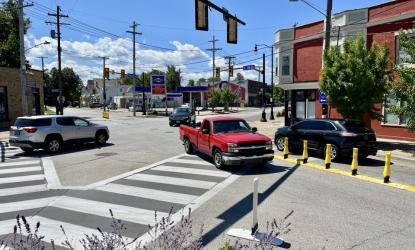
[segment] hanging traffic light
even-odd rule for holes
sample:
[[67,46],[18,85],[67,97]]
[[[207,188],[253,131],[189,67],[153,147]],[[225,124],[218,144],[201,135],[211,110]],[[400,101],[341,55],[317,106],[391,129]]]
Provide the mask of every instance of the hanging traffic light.
[[237,44],[237,20],[236,20],[233,18],[229,17],[227,20],[227,43]]
[[196,26],[196,30],[199,30],[208,31],[208,5],[202,1],[200,0],[195,0],[195,14]]
[[105,69],[104,67],[104,78],[110,79],[109,78],[110,69],[106,67]]
[[233,65],[229,65],[229,76],[232,77],[233,77]]
[[125,77],[125,70],[123,69],[121,69],[121,79],[124,79]]
[[220,67],[216,67],[215,71],[216,69],[216,78],[220,78],[220,71],[221,71]]

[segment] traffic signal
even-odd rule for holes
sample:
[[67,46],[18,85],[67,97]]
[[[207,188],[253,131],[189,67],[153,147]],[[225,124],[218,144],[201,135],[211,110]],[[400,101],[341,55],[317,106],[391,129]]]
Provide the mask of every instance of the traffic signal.
[[233,65],[229,65],[229,76],[232,77],[233,77]]
[[125,70],[123,69],[121,69],[121,79],[124,79],[125,77]]
[[220,71],[221,71],[220,67],[216,67],[215,71],[216,69],[216,78],[220,78]]
[[227,43],[229,43],[236,44],[237,42],[237,20],[236,20],[233,18],[229,17],[227,20]]
[[195,16],[196,26],[196,30],[199,30],[208,31],[208,5],[202,1],[200,0],[195,0]]
[[326,104],[322,104],[322,114],[323,116],[327,116],[328,112],[328,105]]
[[105,69],[104,67],[104,78],[110,79],[109,78],[110,69],[106,67]]

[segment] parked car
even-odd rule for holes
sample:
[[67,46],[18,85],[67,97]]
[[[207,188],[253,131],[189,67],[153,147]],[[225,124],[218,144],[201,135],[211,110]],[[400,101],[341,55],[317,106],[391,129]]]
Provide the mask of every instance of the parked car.
[[289,149],[292,150],[301,152],[303,145],[303,140],[308,140],[308,149],[323,155],[325,155],[326,147],[327,144],[331,144],[331,150],[330,154],[333,161],[343,157],[351,157],[354,147],[359,148],[359,157],[364,158],[370,155],[376,155],[377,151],[377,147],[376,136],[373,130],[369,128],[361,121],[349,120],[310,119],[308,120],[301,121],[291,126],[277,129],[275,136],[275,144],[278,150],[282,151],[284,147],[284,137],[288,137],[289,141]]
[[269,137],[259,134],[256,128],[250,128],[246,121],[240,118],[230,117],[211,117],[197,123],[195,128],[185,125],[180,125],[180,138],[183,142],[186,153],[190,154],[197,150],[204,154],[213,157],[214,164],[218,168],[222,168],[227,165],[239,165],[250,161],[260,165],[264,165],[268,162],[273,160],[274,156],[272,141]]
[[115,102],[109,104],[111,105],[108,105],[108,109],[114,110],[118,109],[118,107],[117,103],[113,103]]
[[101,145],[105,144],[109,137],[109,131],[107,126],[93,123],[79,117],[71,116],[66,116],[53,115],[49,116],[18,117],[13,127],[11,125],[10,133],[10,137],[9,141],[12,146],[20,147],[24,152],[30,152],[37,148],[43,148],[54,154],[59,151],[64,143],[81,142],[94,142],[97,144]]
[[[136,104],[135,107],[135,111],[137,112],[141,112],[142,110],[142,105],[138,104]],[[130,105],[132,106],[128,106],[130,107],[128,108],[130,112],[133,112],[134,111],[133,106],[134,108],[134,105]]]
[[192,111],[191,108],[187,107],[179,107],[178,109],[177,107],[169,117],[169,125],[171,126],[185,124],[190,125],[190,124],[195,122],[196,119],[195,116]]
[[103,106],[101,103],[97,102],[91,102],[90,104],[90,108],[99,108]]

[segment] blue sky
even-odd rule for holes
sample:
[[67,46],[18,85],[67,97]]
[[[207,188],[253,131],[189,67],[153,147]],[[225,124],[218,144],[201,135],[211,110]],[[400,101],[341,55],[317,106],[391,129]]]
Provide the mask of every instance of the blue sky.
[[[296,23],[302,24],[323,19],[322,15],[301,2],[289,2],[289,0],[259,0],[255,1],[241,0],[211,0],[216,4],[224,7],[247,23],[246,26],[239,26],[238,41],[236,45],[226,43],[226,24],[220,14],[212,10],[209,15],[209,31],[195,31],[194,26],[194,0],[154,0],[150,1],[134,0],[111,1],[107,0],[34,0],[34,6],[25,8],[25,13],[32,21],[32,25],[26,37],[26,45],[29,47],[48,39],[49,33],[54,27],[46,25],[44,21],[54,19],[46,15],[48,11],[56,10],[56,4],[60,5],[63,13],[71,16],[61,20],[72,25],[62,28],[63,48],[63,66],[73,67],[83,80],[101,76],[102,64],[95,56],[109,56],[108,65],[113,69],[117,70],[124,68],[129,72],[131,71],[132,51],[131,35],[126,32],[133,20],[139,23],[137,30],[144,34],[137,37],[137,41],[147,44],[171,49],[171,51],[141,45],[137,45],[137,72],[146,71],[153,67],[164,70],[166,64],[175,64],[182,68],[184,83],[189,79],[194,79],[211,76],[211,52],[205,50],[212,45],[208,42],[214,34],[219,41],[216,45],[224,50],[218,52],[218,57],[229,55],[252,50],[255,43],[273,44],[275,31],[282,28],[290,27]],[[27,55],[35,67],[40,67],[38,56],[47,56],[46,63],[46,68],[50,68],[56,65],[56,46],[54,41],[51,45],[43,45],[29,51]],[[334,0],[333,7],[333,12],[340,12],[345,10],[370,6],[385,2],[388,0]],[[260,57],[262,52],[256,54],[252,52],[238,56],[235,60],[236,65]],[[308,0],[325,11],[326,0]],[[256,79],[258,75],[254,72],[244,72],[246,77]],[[78,21],[88,24],[101,30],[93,30]],[[217,64],[224,67],[224,60],[219,58]],[[200,61],[206,61],[202,63],[187,65],[181,65]],[[249,64],[260,64],[261,60],[249,62]],[[270,50],[264,50],[268,55]],[[270,64],[269,57],[266,65]],[[226,79],[225,73],[222,78]]]

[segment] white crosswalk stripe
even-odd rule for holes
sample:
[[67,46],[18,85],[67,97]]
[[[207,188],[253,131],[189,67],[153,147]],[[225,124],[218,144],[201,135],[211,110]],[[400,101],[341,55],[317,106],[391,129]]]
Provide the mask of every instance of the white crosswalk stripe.
[[49,197],[47,198],[43,198],[31,200],[27,200],[15,202],[5,203],[0,204],[0,213],[5,213],[9,212],[26,210],[31,209],[45,207],[55,200],[58,197]]
[[201,175],[213,176],[220,177],[227,177],[232,174],[231,173],[223,171],[211,170],[207,170],[182,167],[176,167],[164,165],[163,165],[152,168],[155,170],[171,172],[184,173],[194,174]]
[[40,160],[38,159],[36,160],[32,160],[20,161],[16,161],[0,163],[0,168],[4,167],[17,166],[29,165],[40,164]]
[[209,189],[216,185],[218,183],[214,182],[204,181],[188,179],[185,179],[173,177],[163,176],[144,174],[135,174],[135,175],[125,178],[128,179],[140,181],[145,181],[157,183],[164,183],[174,185],[190,187],[196,188]]
[[215,166],[211,163],[201,159],[198,160],[194,159],[196,160],[183,159],[180,158],[172,160],[172,162],[179,163],[185,163],[198,165],[202,165]]
[[33,185],[20,187],[8,188],[0,189],[0,197],[5,196],[7,196],[19,194],[32,193],[36,192],[47,191],[47,188],[45,184],[40,184],[42,185]]
[[43,169],[39,166],[35,166],[33,167],[25,167],[13,169],[1,169],[0,167],[0,175],[4,174],[17,173],[21,173],[35,171],[40,171]]

